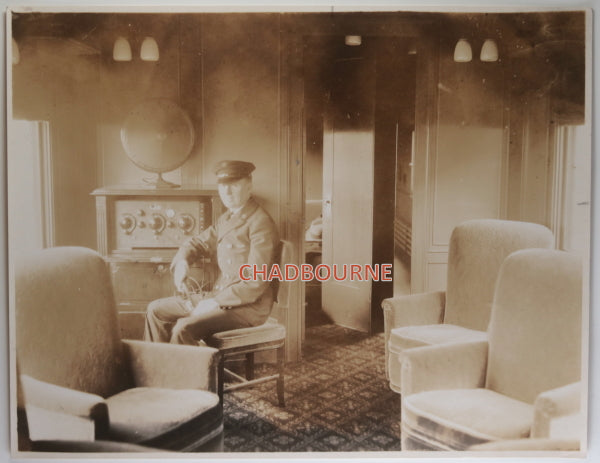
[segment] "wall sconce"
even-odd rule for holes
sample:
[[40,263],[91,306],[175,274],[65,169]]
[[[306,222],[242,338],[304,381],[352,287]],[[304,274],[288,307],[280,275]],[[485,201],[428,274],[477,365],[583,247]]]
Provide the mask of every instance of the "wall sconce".
[[114,43],[113,52],[113,59],[116,61],[132,61],[132,54],[131,47],[127,39],[123,37],[118,37]]
[[362,37],[359,35],[346,35],[345,38],[345,44],[348,46],[360,46],[362,43]]
[[493,62],[498,61],[498,50],[496,42],[492,39],[486,39],[482,46],[480,56],[480,60],[484,62]]
[[454,62],[470,62],[472,59],[472,51],[470,43],[466,39],[460,38],[455,47],[454,54]]
[[140,58],[144,61],[159,61],[159,51],[157,43],[154,38],[150,37],[145,37],[142,43],[140,53]]
[[20,60],[20,53],[19,49],[18,44],[14,38],[12,40],[12,64],[14,65],[19,64]]

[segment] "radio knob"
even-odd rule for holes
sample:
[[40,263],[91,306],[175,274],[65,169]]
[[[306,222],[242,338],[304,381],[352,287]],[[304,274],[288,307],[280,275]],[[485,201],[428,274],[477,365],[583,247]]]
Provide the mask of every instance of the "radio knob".
[[130,228],[133,223],[132,219],[129,217],[124,217],[120,222],[120,224],[121,228],[126,229]]
[[134,217],[129,214],[127,214],[123,216],[119,222],[119,226],[128,234],[132,232],[135,227],[136,223]]
[[144,210],[142,209],[138,209],[136,212],[136,213],[139,217],[143,217],[145,214]]
[[180,229],[181,229],[186,233],[188,233],[193,229],[194,225],[194,219],[191,215],[187,214],[182,214],[179,218],[177,223]]
[[157,214],[153,214],[153,215],[149,222],[148,226],[157,233],[163,229],[165,225],[165,220],[161,215]]

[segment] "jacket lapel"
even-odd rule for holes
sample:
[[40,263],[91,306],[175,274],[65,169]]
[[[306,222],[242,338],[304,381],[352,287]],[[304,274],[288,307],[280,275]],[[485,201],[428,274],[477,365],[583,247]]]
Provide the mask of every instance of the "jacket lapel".
[[231,215],[229,211],[224,214],[219,218],[218,235],[218,241],[221,241],[223,237],[233,230],[244,224],[247,220],[254,212],[257,209],[258,205],[252,196],[243,208],[237,214]]

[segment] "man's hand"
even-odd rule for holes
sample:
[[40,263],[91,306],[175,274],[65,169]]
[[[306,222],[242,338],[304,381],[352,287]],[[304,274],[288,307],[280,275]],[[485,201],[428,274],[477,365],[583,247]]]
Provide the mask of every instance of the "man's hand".
[[212,298],[207,298],[209,299],[204,299],[198,302],[198,303],[191,313],[191,315],[199,315],[205,312],[211,311],[217,309],[220,307],[216,300]]
[[173,266],[173,274],[174,284],[178,291],[184,292],[185,288],[185,282],[189,269],[188,263],[184,260],[180,260]]

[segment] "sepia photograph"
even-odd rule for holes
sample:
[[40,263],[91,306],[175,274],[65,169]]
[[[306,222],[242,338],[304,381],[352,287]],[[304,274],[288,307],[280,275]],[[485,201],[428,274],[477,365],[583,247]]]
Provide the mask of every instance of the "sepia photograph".
[[592,155],[592,13],[590,9],[374,8],[272,8],[56,7],[9,7],[6,11],[6,175],[10,454],[16,458],[282,458],[586,457],[588,449]]

